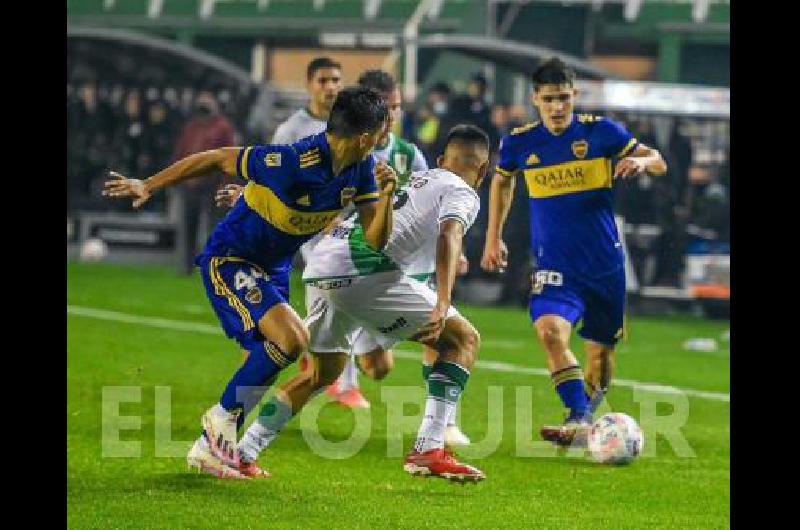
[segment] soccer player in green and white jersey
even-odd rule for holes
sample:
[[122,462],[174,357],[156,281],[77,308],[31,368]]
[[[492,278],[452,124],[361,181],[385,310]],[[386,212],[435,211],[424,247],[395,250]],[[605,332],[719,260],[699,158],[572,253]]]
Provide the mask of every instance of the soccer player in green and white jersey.
[[[358,80],[358,85],[376,90],[383,95],[389,109],[386,132],[379,140],[372,154],[379,161],[384,161],[395,170],[398,178],[398,188],[405,184],[412,172],[428,170],[428,165],[423,154],[417,146],[401,138],[392,132],[395,124],[399,123],[402,110],[402,97],[396,81],[392,75],[385,71],[377,69],[363,71]],[[358,370],[355,356],[351,355],[340,377],[327,390],[328,394],[335,398],[338,402],[349,407],[360,408],[369,407],[369,402],[363,397],[358,384]],[[372,357],[363,357],[361,367],[373,379],[382,379],[385,375],[382,368],[373,366],[363,360]],[[367,333],[361,337],[362,346],[375,350],[378,346]],[[303,249],[303,256],[307,263],[312,257],[311,249],[317,238]]]
[[[416,145],[401,138],[392,132],[393,125],[400,122],[402,107],[402,95],[395,78],[387,72],[377,69],[364,71],[357,81],[359,85],[376,90],[385,97],[389,111],[389,116],[386,135],[380,138],[372,155],[379,161],[385,161],[397,173],[399,188],[406,184],[412,172],[424,171],[428,169],[428,165],[421,151]],[[374,354],[359,356],[361,367],[372,379],[382,379],[386,374],[390,365],[383,363],[374,364],[373,359],[391,359],[391,352],[383,352],[381,345],[366,331],[357,335],[356,348],[362,352],[374,352]],[[353,389],[358,387],[357,379],[356,356],[352,355],[336,384],[329,388],[339,387],[339,401],[355,403]],[[456,424],[456,414],[451,416],[446,429],[445,438],[448,446],[468,445],[471,441]],[[432,367],[437,358],[437,352],[426,345],[422,370],[423,378],[426,382]],[[460,275],[466,272],[467,262],[462,253],[460,257],[457,271]],[[416,278],[426,282],[429,275],[421,274]]]

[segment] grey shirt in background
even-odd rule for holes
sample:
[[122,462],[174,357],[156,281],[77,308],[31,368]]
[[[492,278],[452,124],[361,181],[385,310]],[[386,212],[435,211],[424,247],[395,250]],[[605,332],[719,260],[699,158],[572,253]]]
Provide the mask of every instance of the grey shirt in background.
[[291,144],[303,138],[326,131],[327,123],[325,120],[320,120],[314,117],[304,108],[302,108],[293,113],[288,119],[279,125],[275,132],[271,144]]

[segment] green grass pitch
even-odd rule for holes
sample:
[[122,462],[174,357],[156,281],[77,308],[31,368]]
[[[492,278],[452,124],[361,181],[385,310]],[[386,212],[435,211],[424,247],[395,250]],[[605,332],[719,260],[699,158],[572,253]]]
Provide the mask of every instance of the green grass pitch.
[[[412,478],[403,472],[401,455],[386,455],[402,436],[402,450],[410,448],[422,410],[411,402],[403,409],[409,429],[387,428],[387,405],[380,397],[395,388],[417,386],[422,397],[421,371],[415,344],[403,343],[393,371],[381,385],[361,376],[362,389],[372,404],[368,439],[354,456],[338,460],[312,452],[296,417],[260,461],[274,476],[258,481],[225,481],[187,471],[184,455],[199,431],[199,416],[214,402],[241,359],[239,348],[220,333],[198,277],[180,279],[167,267],[68,264],[67,509],[70,528],[279,528],[302,527],[355,528],[397,527],[466,528],[726,528],[730,526],[730,456],[729,349],[726,341],[717,352],[687,352],[680,345],[689,337],[719,337],[730,325],[685,317],[635,318],[628,323],[629,337],[618,349],[617,385],[612,387],[608,406],[637,418],[644,429],[646,454],[625,468],[600,466],[579,455],[557,454],[543,448],[537,432],[541,423],[561,421],[564,413],[547,377],[541,374],[545,354],[535,342],[525,310],[512,308],[460,308],[483,334],[482,363],[475,367],[461,403],[461,427],[479,446],[459,452],[462,459],[484,469],[488,479],[477,485],[462,486],[435,479]],[[118,386],[138,387],[141,399],[119,404],[118,415],[141,417],[139,427],[122,431],[119,440],[139,443],[139,457],[104,457],[103,434],[114,417],[100,397]],[[348,439],[356,422],[352,412],[332,404],[317,409],[319,434],[331,443]],[[687,413],[676,428],[686,445],[674,441],[674,433],[657,434],[665,418]],[[641,388],[640,382],[690,390],[689,395],[672,395],[661,387]],[[302,315],[302,287],[293,278],[293,301]],[[163,413],[165,387],[169,387],[171,415],[155,414],[157,403]],[[288,368],[279,380],[295,375],[297,367]],[[177,322],[198,328],[169,329]],[[166,431],[169,444],[155,442]],[[141,316],[161,320],[136,321]]]

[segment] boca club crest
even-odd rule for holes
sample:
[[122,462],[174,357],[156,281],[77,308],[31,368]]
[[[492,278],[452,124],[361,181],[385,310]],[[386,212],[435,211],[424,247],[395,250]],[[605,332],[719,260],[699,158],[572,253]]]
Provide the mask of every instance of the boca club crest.
[[248,302],[255,305],[260,304],[263,298],[262,292],[259,287],[255,286],[246,292],[245,298]]
[[576,158],[582,159],[585,158],[588,152],[589,145],[587,141],[583,140],[579,140],[572,143],[571,147],[572,151]]

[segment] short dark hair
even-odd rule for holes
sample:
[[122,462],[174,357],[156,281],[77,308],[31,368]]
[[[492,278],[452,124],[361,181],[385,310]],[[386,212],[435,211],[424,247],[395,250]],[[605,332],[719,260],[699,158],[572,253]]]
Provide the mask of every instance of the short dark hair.
[[351,86],[343,89],[339,92],[333,105],[327,124],[327,131],[342,137],[350,137],[364,133],[377,131],[383,126],[388,116],[388,108],[384,97],[378,92],[370,88],[359,86]]
[[314,76],[317,71],[324,68],[332,68],[341,69],[341,64],[328,57],[319,57],[314,59],[308,64],[307,69],[307,79],[310,81]]
[[437,92],[445,96],[449,97],[452,92],[448,84],[444,82],[438,82],[433,85],[429,88],[429,93]]
[[394,91],[397,86],[397,83],[394,77],[389,73],[383,70],[377,69],[371,69],[362,73],[357,82],[361,86],[374,89],[382,93],[388,93]]
[[461,142],[473,144],[479,144],[484,147],[489,151],[490,149],[490,141],[487,133],[477,126],[469,124],[458,124],[450,129],[446,137],[444,150],[453,142]]
[[552,57],[541,64],[532,75],[532,79],[535,89],[542,85],[549,84],[554,84],[559,85],[564,84],[573,85],[575,78],[575,72],[569,67],[559,57]]

